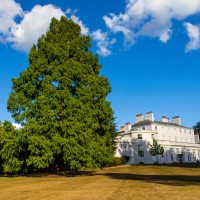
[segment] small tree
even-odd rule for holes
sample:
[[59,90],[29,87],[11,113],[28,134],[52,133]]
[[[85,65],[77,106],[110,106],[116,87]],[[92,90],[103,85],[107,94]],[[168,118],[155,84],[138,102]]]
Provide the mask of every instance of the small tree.
[[158,160],[158,155],[163,155],[164,151],[164,149],[159,143],[158,145],[158,141],[155,139],[153,139],[153,144],[151,145],[150,143],[151,148],[150,149],[150,153],[151,155],[156,157],[157,163],[159,163]]

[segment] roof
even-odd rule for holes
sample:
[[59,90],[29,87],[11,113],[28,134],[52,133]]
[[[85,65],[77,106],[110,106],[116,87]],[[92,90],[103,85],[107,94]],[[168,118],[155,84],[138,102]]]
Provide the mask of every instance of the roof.
[[142,121],[141,121],[137,123],[136,123],[131,126],[132,128],[135,127],[146,125],[149,125],[153,123],[165,125],[170,125],[178,127],[187,128],[187,127],[181,125],[175,124],[177,123],[172,123],[168,122],[156,121],[144,120]]

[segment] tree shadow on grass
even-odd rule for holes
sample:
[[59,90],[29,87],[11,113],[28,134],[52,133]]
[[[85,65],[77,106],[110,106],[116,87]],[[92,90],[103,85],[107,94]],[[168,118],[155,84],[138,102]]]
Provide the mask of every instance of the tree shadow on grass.
[[42,177],[49,178],[64,177],[68,177],[85,176],[91,176],[95,174],[95,172],[93,171],[86,170],[82,171],[66,171],[55,173],[41,173],[25,174],[8,174],[10,173],[6,174],[7,173],[3,174],[0,174],[0,177],[10,177],[8,178],[17,177],[38,177],[38,178]]
[[128,180],[139,181],[143,181],[149,183],[154,183],[167,185],[176,186],[183,186],[196,185],[200,185],[200,176],[184,175],[152,175],[138,174],[120,173],[104,173],[106,174],[101,174],[109,177],[113,179],[122,180]]
[[200,162],[194,162],[192,163],[176,163],[166,164],[162,166],[174,167],[189,168],[200,168]]

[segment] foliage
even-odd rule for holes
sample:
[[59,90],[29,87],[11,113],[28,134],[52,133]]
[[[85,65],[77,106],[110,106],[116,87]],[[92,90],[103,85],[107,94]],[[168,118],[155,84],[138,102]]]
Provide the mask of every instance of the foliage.
[[[27,170],[31,170],[35,171],[48,168],[74,170],[89,168],[93,169],[99,167],[108,166],[112,162],[114,147],[114,139],[115,127],[113,113],[110,102],[106,100],[107,95],[112,91],[107,78],[100,74],[101,65],[98,62],[98,57],[93,55],[89,50],[91,46],[89,36],[81,35],[80,27],[71,20],[61,17],[60,21],[53,18],[46,34],[39,38],[37,45],[33,46],[29,54],[29,58],[30,66],[20,74],[20,77],[12,80],[13,86],[8,102],[8,108],[16,122],[20,123],[25,127],[19,133],[6,136],[4,143],[9,148],[2,150],[4,157],[7,152],[9,156],[5,160],[8,166],[14,167],[9,160],[16,158],[16,171],[20,171],[20,167]],[[17,159],[19,153],[26,152],[22,160]],[[7,171],[13,171],[8,167]]]
[[0,142],[0,155],[1,159],[2,167],[5,172],[15,172],[20,170],[22,165],[23,161],[20,160],[19,155],[20,149],[19,138],[16,131],[15,130],[11,123],[7,121],[3,122],[1,127]]
[[129,156],[122,156],[122,157],[125,161],[125,163],[129,162],[130,158]]
[[164,151],[164,148],[159,144],[158,143],[156,139],[153,139],[153,144],[151,145],[150,143],[150,148],[151,146],[150,150],[150,154],[153,156],[157,157],[157,164],[158,162],[158,155],[163,155]]
[[115,166],[120,165],[122,164],[121,159],[120,157],[114,157],[113,160],[112,164],[111,165],[111,166]]
[[113,161],[111,166],[115,166],[125,164],[129,161],[130,157],[126,156],[121,156],[123,157],[115,157],[114,156]]
[[194,131],[199,134],[200,137],[200,121],[196,123],[197,124],[193,126]]
[[[0,120],[0,151],[1,152],[2,146],[2,142],[1,141],[2,135],[4,132],[3,124]],[[2,173],[3,169],[2,163],[3,164],[1,153],[0,153],[0,173]]]

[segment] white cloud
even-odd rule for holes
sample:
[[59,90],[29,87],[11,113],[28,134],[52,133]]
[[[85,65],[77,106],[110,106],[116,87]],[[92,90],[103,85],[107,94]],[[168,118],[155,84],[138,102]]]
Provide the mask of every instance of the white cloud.
[[186,28],[189,39],[190,39],[188,43],[185,48],[185,51],[188,52],[192,50],[196,50],[200,48],[200,26],[194,25],[190,23],[184,23],[185,28]]
[[22,128],[23,127],[19,124],[17,123],[12,123],[12,124],[16,130],[18,130]]
[[88,35],[89,33],[89,28],[85,25],[83,23],[81,19],[80,21],[80,18],[76,15],[77,11],[78,10],[73,10],[69,8],[67,8],[67,11],[66,9],[65,14],[69,16],[69,18],[79,25],[81,28],[81,33],[84,35]]
[[110,52],[109,47],[112,47],[110,46],[116,42],[116,40],[115,39],[109,40],[108,35],[108,33],[107,32],[103,32],[99,29],[91,33],[93,39],[96,41],[97,41],[97,47],[99,47],[99,51],[98,49],[97,52],[98,54],[103,56],[107,56],[111,54],[111,50]]
[[[50,4],[42,6],[38,5],[34,6],[31,11],[23,11],[20,5],[13,0],[0,0],[0,21],[4,23],[0,23],[0,43],[4,43],[8,42],[12,43],[12,47],[18,50],[28,52],[33,44],[37,43],[38,38],[43,34],[45,34],[53,17],[60,19],[61,15],[66,15],[81,27],[81,33],[85,35],[91,35],[97,41],[97,45],[99,49],[97,52],[101,55],[106,56],[111,54],[111,52],[108,48],[116,41],[114,40],[108,40],[107,33],[103,33],[99,30],[94,32],[90,32],[88,26],[84,25],[82,21],[76,14],[77,10],[66,9],[65,14],[61,9]],[[15,19],[20,16],[20,20],[17,20],[18,24]]]
[[10,33],[10,29],[16,27],[16,22],[14,21],[15,17],[24,15],[23,14],[23,12],[19,4],[18,4],[13,0],[0,0],[0,31],[0,35],[5,36]]
[[93,40],[97,42],[97,44],[96,44],[99,49],[97,51],[98,54],[102,56],[107,56],[111,54],[111,51],[109,49],[114,42],[115,44],[115,39],[109,40],[107,32],[103,32],[99,29],[95,31],[91,32],[90,32],[89,28],[85,25],[83,23],[76,14],[77,12],[77,10],[72,10],[68,8],[65,13],[70,16],[68,17],[71,19],[81,27],[81,33],[84,35],[90,35],[93,39]]
[[70,18],[76,23],[79,24],[80,28],[81,26],[81,33],[84,35],[88,35],[89,33],[89,29],[83,24],[82,20],[78,19],[80,18],[78,17],[74,14],[72,14]]
[[111,31],[115,32],[121,32],[124,34],[125,42],[126,44],[130,45],[134,44],[135,40],[140,36],[146,36],[158,38],[161,42],[166,43],[170,39],[172,32],[172,20],[176,20],[180,21],[192,15],[196,14],[200,12],[200,0],[127,0],[125,11],[123,14],[121,12],[119,15],[113,14],[108,15],[110,16],[104,16],[103,18],[107,26]]
[[[172,32],[173,20],[181,21],[189,16],[200,13],[200,0],[126,0],[126,7],[124,13],[114,14],[113,13],[103,17],[104,20],[108,28],[115,33],[121,32],[124,36],[124,47],[128,48],[135,43],[138,37],[143,36],[147,36],[157,38],[162,42],[165,43],[170,39]],[[116,39],[110,40],[107,32],[103,32],[99,29],[91,33],[89,29],[76,14],[77,10],[67,9],[65,14],[61,9],[50,4],[45,6],[37,5],[30,11],[23,11],[20,5],[13,0],[0,0],[0,21],[4,23],[0,23],[0,43],[12,42],[14,48],[20,50],[28,52],[31,46],[36,43],[38,38],[47,31],[52,17],[59,19],[62,15],[66,15],[81,27],[81,33],[85,35],[91,35],[96,42],[99,49],[98,52],[101,55],[106,56],[111,54],[111,47],[115,40]],[[184,25],[186,27],[190,40],[186,47],[186,51],[193,50],[199,48],[197,26],[193,26],[188,23]]]
[[38,38],[43,34],[45,34],[48,28],[52,18],[54,17],[58,19],[63,15],[66,15],[59,9],[61,8],[57,8],[54,6],[49,4],[44,6],[36,5],[30,12],[26,12],[23,19],[20,24],[19,24],[15,27],[11,29],[12,35],[9,39],[9,41],[13,42],[13,46],[15,49],[24,51],[28,52],[33,44],[36,43]]
[[[68,8],[65,13],[59,8],[54,6],[50,4],[42,6],[38,5],[34,6],[31,11],[23,11],[19,4],[18,4],[13,0],[0,0],[0,21],[5,23],[0,23],[0,43],[11,42],[13,47],[18,50],[28,52],[33,44],[37,42],[38,38],[43,34],[45,34],[53,17],[60,19],[61,16],[67,14],[71,14],[70,18],[76,23],[80,25],[82,34],[89,35],[89,30],[83,23],[76,15],[76,11],[72,11]],[[15,20],[16,17],[21,17],[21,21],[17,24]]]
[[160,38],[159,38],[161,42],[165,43],[170,39],[172,32],[172,30],[171,29],[167,29],[162,32],[164,33],[160,33]]

